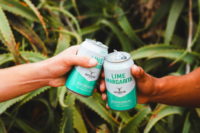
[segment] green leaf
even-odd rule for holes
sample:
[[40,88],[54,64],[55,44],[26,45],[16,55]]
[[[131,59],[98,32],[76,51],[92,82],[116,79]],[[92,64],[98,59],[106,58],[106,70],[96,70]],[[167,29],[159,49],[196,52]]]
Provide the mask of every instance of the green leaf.
[[143,58],[146,58],[153,55],[162,50],[170,50],[176,47],[174,47],[174,46],[162,44],[156,44],[154,45],[147,45],[140,48],[131,52],[130,54],[131,54],[133,59],[135,60]]
[[184,122],[182,133],[190,133],[191,124],[189,118],[190,116],[190,112],[188,112],[186,116],[186,118]]
[[4,123],[0,118],[0,133],[7,133]]
[[[178,59],[181,55],[182,56],[185,51],[186,50],[164,50],[162,51],[161,51],[150,57],[148,58],[156,58],[160,57],[158,58],[162,57],[167,58],[174,60]],[[180,59],[182,61],[188,64],[191,64],[197,61],[199,61],[200,57],[199,53],[193,52],[187,52],[184,56],[184,57]]]
[[83,27],[81,30],[83,36],[84,35],[96,32],[97,31],[102,28],[101,27],[101,26],[97,24],[94,24],[87,27]]
[[139,129],[138,129],[143,121],[145,120],[150,113],[151,111],[150,107],[146,106],[147,107],[144,107],[139,111],[130,119],[129,120],[123,127],[122,129],[122,133],[126,133],[139,132]]
[[147,29],[155,26],[165,17],[170,9],[170,8],[172,1],[166,0],[168,1],[165,1],[161,2],[161,6],[157,9],[154,16],[153,17],[152,21],[147,27]]
[[3,41],[8,48],[9,50],[13,55],[15,59],[16,63],[19,63],[21,58],[19,57],[21,57],[18,50],[17,49],[17,45],[15,41],[15,39],[9,24],[4,12],[3,11],[1,7],[0,8],[0,29],[1,39],[3,39]]
[[156,45],[148,45],[140,48],[136,50],[131,52],[131,55],[134,60],[136,60],[144,58],[152,59],[153,58],[158,58],[162,57],[163,58],[167,58],[175,60],[178,59],[185,62],[186,63],[192,64],[193,63],[196,61],[198,61],[200,57],[200,54],[199,54],[195,52],[187,52],[184,56],[184,58],[180,58],[185,52],[185,50],[175,49],[177,48],[171,45],[166,45],[158,44]]
[[75,101],[75,97],[72,95],[67,95],[65,102],[68,106],[67,108],[63,108],[62,117],[60,125],[59,133],[74,133],[73,124],[73,111],[72,109],[74,105]]
[[106,20],[101,20],[100,23],[104,25],[109,27],[112,31],[116,35],[120,42],[123,50],[125,51],[129,51],[132,50],[132,45],[129,39],[122,33],[118,27],[111,22],[110,22]]
[[47,32],[46,24],[43,17],[38,10],[30,0],[24,0],[25,3],[30,7],[37,17],[42,25],[43,28],[46,34],[47,36],[48,34],[48,30]]
[[36,62],[41,61],[45,59],[46,59],[48,58],[40,53],[31,51],[23,51],[22,53],[21,51],[21,55],[27,59],[31,62]]
[[13,119],[17,126],[21,128],[19,129],[21,129],[26,133],[41,133],[41,132],[33,128],[25,122],[22,120],[18,118],[13,117],[11,114],[5,113],[12,119]]
[[23,99],[19,104],[19,106],[20,106],[26,103],[35,97],[44,92],[50,88],[49,86],[45,86],[47,87],[43,87],[36,90],[27,94],[26,95]]
[[1,65],[8,62],[13,60],[13,56],[9,53],[7,54],[1,54],[0,57],[0,65]]
[[182,115],[183,111],[183,108],[174,106],[170,106],[164,105],[159,104],[155,110],[153,112],[149,120],[149,121],[146,126],[144,130],[144,133],[149,133],[150,131],[157,122],[167,116],[172,115],[179,114],[177,115]]
[[64,102],[65,96],[65,95],[67,92],[67,90],[65,86],[61,86],[63,87],[58,87],[57,90],[57,96],[59,100],[60,106],[64,108],[68,107],[68,105]]
[[139,46],[144,45],[144,44],[141,40],[136,34],[134,30],[128,20],[125,15],[125,13],[120,7],[116,7],[115,10],[116,14],[118,15],[117,20],[117,22],[121,28],[122,28],[124,32],[129,38],[131,40],[135,43],[133,44]]
[[115,126],[116,128],[117,124],[119,124],[117,120],[115,120],[106,108],[101,104],[100,103],[101,98],[97,94],[93,94],[93,96],[87,98],[76,95],[76,97],[79,101],[83,103],[95,112],[102,118],[113,126]]
[[164,43],[166,44],[170,44],[170,42],[172,38],[175,28],[176,24],[178,19],[185,4],[185,1],[187,0],[173,0],[173,1],[170,11],[167,22],[167,26],[165,32],[165,38]]
[[56,50],[54,54],[55,55],[61,52],[70,46],[71,39],[69,35],[63,33],[59,33],[59,36],[57,44]]
[[33,48],[37,47],[35,48],[37,48],[36,51],[38,50],[42,52],[43,54],[47,55],[47,50],[45,46],[43,41],[40,38],[35,32],[28,24],[23,21],[19,19],[14,18],[16,19],[13,21],[9,21],[11,25],[14,29],[20,33],[26,38],[27,38],[32,45]]
[[32,10],[31,10],[27,7],[22,4],[22,1],[21,3],[17,0],[1,0],[0,3],[0,7],[1,7],[5,10],[12,13],[23,17],[29,20],[34,21],[38,21],[37,17]]
[[77,107],[74,107],[72,108],[73,112],[73,126],[78,132],[79,133],[87,133],[86,125],[85,124],[82,117],[80,112]]
[[13,99],[3,102],[0,103],[0,115],[5,112],[8,108],[20,101],[24,99],[23,98],[27,96],[27,94],[23,95],[19,97]]
[[50,9],[48,10],[51,10],[58,11],[62,13],[70,18],[71,18],[75,25],[79,35],[81,36],[82,35],[78,21],[75,17],[76,16],[73,16],[69,11],[62,9],[64,8],[60,8],[48,6],[46,7]]
[[199,43],[200,33],[200,0],[198,0],[198,21],[197,30],[194,36],[194,39],[192,41],[192,45],[194,45],[197,40]]

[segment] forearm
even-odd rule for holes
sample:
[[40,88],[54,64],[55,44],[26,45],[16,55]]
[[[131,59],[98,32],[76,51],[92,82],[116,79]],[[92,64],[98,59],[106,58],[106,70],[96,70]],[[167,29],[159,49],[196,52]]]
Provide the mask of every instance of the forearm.
[[43,63],[39,62],[41,63],[33,63],[21,65],[9,68],[3,69],[0,70],[0,102],[10,99],[15,97],[26,93],[34,90],[41,87],[46,86],[49,84],[49,78],[48,80],[45,76],[47,72],[46,71],[42,71],[40,70],[44,70],[45,65],[43,65]]
[[166,104],[184,106],[196,106],[200,107],[200,67],[192,72],[186,75],[182,76],[168,76],[161,78],[160,77],[157,81],[157,93],[152,97],[152,101]]

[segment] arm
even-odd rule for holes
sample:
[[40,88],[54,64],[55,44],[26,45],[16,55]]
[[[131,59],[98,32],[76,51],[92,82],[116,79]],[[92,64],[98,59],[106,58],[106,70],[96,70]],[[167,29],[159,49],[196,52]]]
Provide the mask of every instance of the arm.
[[[188,74],[181,76],[167,76],[160,78],[156,78],[144,72],[142,68],[135,65],[132,66],[131,70],[133,75],[136,81],[137,87],[137,91],[138,103],[142,103],[140,104],[151,102],[161,103],[171,105],[196,107],[200,107],[200,68],[199,68]],[[106,81],[102,80],[100,86],[100,91],[103,92],[105,91],[105,82]],[[102,99],[106,101],[106,95],[104,92],[102,95]]]
[[78,49],[78,46],[76,46],[68,49],[56,56],[46,60],[40,62],[21,65],[9,68],[1,69],[0,72],[0,102],[13,98],[42,87],[47,86],[51,86],[56,87],[64,85],[66,78],[65,74],[74,66],[72,65],[78,65],[84,67],[91,67],[96,65],[97,61],[94,59],[88,57],[76,56],[76,53]]
[[200,68],[199,68],[188,74],[181,76],[167,76],[160,78],[156,78],[151,76],[144,72],[144,71],[141,67],[133,66],[132,71],[133,74],[136,80],[138,88],[138,103],[155,102],[162,103],[171,105],[186,106],[193,106],[200,107]]

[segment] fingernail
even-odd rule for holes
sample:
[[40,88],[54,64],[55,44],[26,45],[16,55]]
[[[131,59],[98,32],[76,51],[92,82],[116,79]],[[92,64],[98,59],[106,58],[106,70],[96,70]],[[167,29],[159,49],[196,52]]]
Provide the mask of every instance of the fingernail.
[[132,68],[133,69],[136,71],[139,71],[139,67],[135,65],[133,65]]
[[89,60],[89,65],[92,66],[98,65],[96,64],[98,63],[96,59],[92,58]]

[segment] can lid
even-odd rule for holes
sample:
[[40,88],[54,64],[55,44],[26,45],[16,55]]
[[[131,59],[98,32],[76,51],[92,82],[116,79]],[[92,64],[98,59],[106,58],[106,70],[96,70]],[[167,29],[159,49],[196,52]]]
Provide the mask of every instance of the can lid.
[[117,63],[126,61],[130,59],[131,57],[129,53],[121,51],[113,50],[115,51],[109,54],[108,55],[105,60],[109,62]]
[[99,41],[97,41],[90,39],[86,38],[85,41],[90,43],[96,45],[105,49],[108,49],[108,46],[105,45]]

